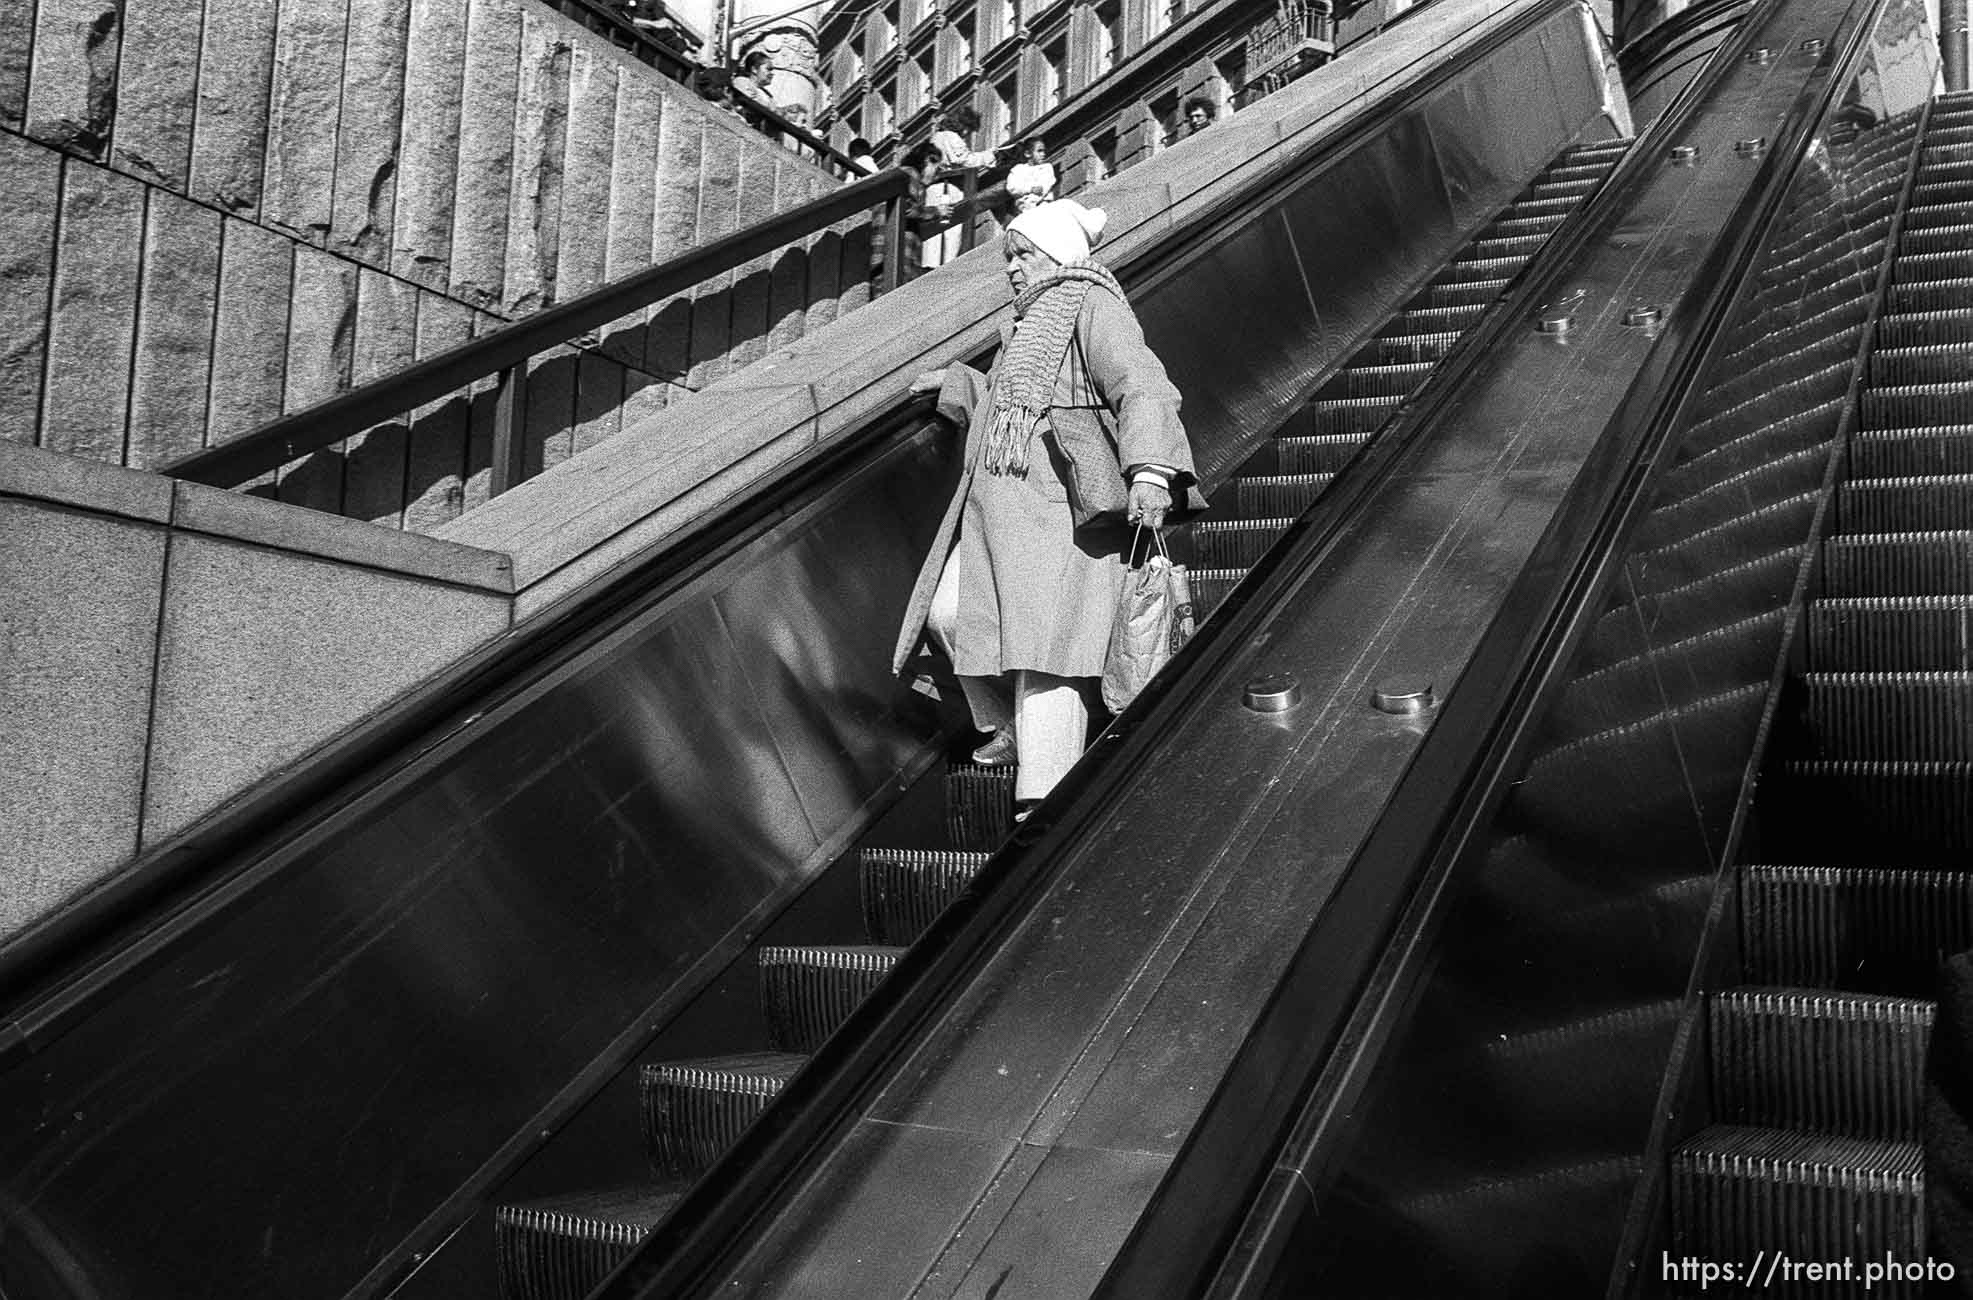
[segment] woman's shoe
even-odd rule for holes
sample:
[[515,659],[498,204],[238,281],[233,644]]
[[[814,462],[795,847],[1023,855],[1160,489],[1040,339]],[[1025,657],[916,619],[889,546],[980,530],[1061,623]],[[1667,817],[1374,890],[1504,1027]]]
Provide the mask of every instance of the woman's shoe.
[[1003,767],[1015,765],[1017,758],[1017,746],[1012,728],[1004,727],[993,732],[990,739],[973,753],[972,760],[975,764],[987,767]]

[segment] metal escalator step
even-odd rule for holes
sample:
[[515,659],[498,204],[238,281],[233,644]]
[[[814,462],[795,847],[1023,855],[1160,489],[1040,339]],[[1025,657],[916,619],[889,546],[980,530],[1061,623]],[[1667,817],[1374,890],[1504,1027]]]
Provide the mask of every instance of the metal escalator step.
[[1501,238],[1486,238],[1474,241],[1463,253],[1477,259],[1500,258],[1516,258],[1524,261],[1538,252],[1546,243],[1548,237],[1542,233]]
[[1547,236],[1563,224],[1567,214],[1563,212],[1544,212],[1525,216],[1511,209],[1481,232],[1479,238],[1486,240],[1508,238],[1531,235]]
[[[1784,1254],[1793,1260],[1907,1260],[1923,1258],[1923,1152],[1917,1144],[1722,1125],[1708,1128],[1674,1152],[1671,1163],[1672,1256],[1736,1261],[1745,1269]],[[1854,1283],[1817,1285],[1815,1295],[1864,1296],[1861,1269]],[[1901,1291],[1880,1283],[1870,1296],[1921,1295],[1921,1286]]]
[[1925,997],[1933,992],[1939,962],[1973,946],[1973,874],[1911,867],[1749,865],[1741,871],[1743,962],[1750,983]]
[[1293,522],[1292,516],[1238,520],[1208,521],[1191,526],[1191,538],[1200,567],[1211,569],[1248,568],[1270,549]]
[[1922,229],[1907,228],[1900,237],[1899,248],[1901,252],[1918,253],[1948,252],[1973,247],[1973,221],[1939,222]]
[[1973,531],[1833,535],[1823,541],[1824,593],[1833,597],[1888,595],[1944,595],[1973,593]]
[[1878,347],[1869,359],[1868,382],[1876,386],[1910,386],[1973,381],[1973,343],[1950,343],[1913,347]]
[[1730,561],[1747,562],[1742,558],[1793,551],[1800,546],[1823,493],[1819,489],[1755,508],[1727,521],[1641,553],[1633,563],[1634,581],[1640,595],[1655,595],[1682,586]]
[[1325,399],[1311,402],[1307,409],[1309,414],[1308,427],[1313,435],[1345,435],[1374,433],[1386,423],[1404,401],[1403,396],[1388,396],[1344,399]]
[[1922,285],[1944,281],[1963,280],[1973,275],[1973,250],[1952,249],[1928,251],[1901,251],[1893,260],[1893,283],[1903,285]]
[[1579,173],[1576,169],[1568,169],[1560,174],[1552,172],[1537,180],[1530,188],[1529,195],[1534,198],[1567,198],[1578,201],[1594,188],[1601,176],[1585,169]]
[[785,1051],[647,1064],[639,1072],[640,1114],[646,1151],[653,1168],[662,1178],[690,1180],[706,1172],[773,1100],[807,1060],[806,1056]]
[[[1873,345],[1879,350],[1899,348],[1973,343],[1973,307],[1931,312],[1885,314],[1879,318]],[[1969,226],[1969,248],[1973,248],[1973,226]]]
[[1422,335],[1435,335],[1449,332],[1462,333],[1480,320],[1486,312],[1486,303],[1451,307],[1416,307],[1401,311],[1381,328],[1376,337],[1383,339],[1413,338]]
[[1647,546],[1665,545],[1677,539],[1695,536],[1749,515],[1770,504],[1793,499],[1819,488],[1829,467],[1829,446],[1812,444],[1697,487],[1698,480],[1679,480],[1683,491],[1675,495],[1669,490],[1654,508],[1645,533]]
[[578,1194],[496,1207],[494,1229],[500,1300],[581,1300],[628,1256],[680,1197],[678,1189],[632,1188],[615,1191]]
[[1434,366],[1429,361],[1379,365],[1353,365],[1333,375],[1317,390],[1317,400],[1340,400],[1410,395],[1430,374]]
[[1973,595],[1952,596],[1901,596],[1824,599],[1809,602],[1807,625],[1809,664],[1815,671],[1973,671]]
[[907,945],[914,942],[948,905],[959,896],[987,862],[988,852],[970,851],[865,848],[860,855],[860,886],[865,929],[874,944]]
[[1561,743],[1614,726],[1638,723],[1669,707],[1678,708],[1704,697],[1732,691],[1770,677],[1785,611],[1774,609],[1694,634],[1660,647],[1603,664],[1594,670],[1574,676],[1562,692],[1544,732],[1547,743]]
[[898,947],[874,945],[764,947],[758,950],[762,999],[772,1047],[783,1052],[812,1052],[840,1027],[864,997],[886,977],[905,949]]
[[1501,277],[1446,284],[1434,284],[1427,287],[1416,301],[1426,307],[1490,305],[1499,299],[1506,290],[1510,282],[1508,278]]
[[1630,137],[1574,145],[1562,155],[1571,162],[1587,159],[1601,160],[1607,165],[1627,152],[1634,142]]
[[1510,280],[1526,265],[1528,258],[1519,256],[1481,256],[1469,253],[1465,253],[1447,265],[1434,279],[1434,285],[1463,284],[1484,281],[1505,282]]
[[1589,156],[1587,161],[1571,161],[1552,166],[1542,174],[1542,180],[1599,180],[1608,174],[1620,153],[1613,153],[1606,157]]
[[1973,425],[1921,428],[1856,431],[1849,444],[1848,472],[1853,480],[1884,477],[1904,477],[1934,474],[1973,474]]
[[1925,1057],[1935,1007],[1931,1001],[1825,990],[1748,988],[1714,994],[1709,1007],[1712,1114],[1723,1123],[1895,1141],[1918,1141]]
[[1973,475],[1929,475],[1901,477],[1877,477],[1852,480],[1839,485],[1835,526],[1846,533],[1893,534],[1945,532],[1973,527]]
[[953,848],[962,851],[990,851],[997,848],[1012,831],[1014,772],[1012,767],[986,767],[970,763],[950,765],[945,778],[946,829]]
[[1927,166],[1922,166],[1913,189],[1910,202],[1923,205],[1950,204],[1965,205],[1973,200],[1973,164],[1953,162]]
[[1934,230],[1939,228],[1965,225],[1969,215],[1964,205],[1948,203],[1935,204],[1913,204],[1907,207],[1904,214],[1904,224],[1901,240],[1909,240],[1913,232]]
[[1626,612],[1634,619],[1641,613],[1647,624],[1670,638],[1699,633],[1715,625],[1719,608],[1780,607],[1786,605],[1796,584],[1807,547],[1799,545],[1708,570],[1690,580],[1640,596],[1641,612],[1620,605],[1609,617]]
[[1837,760],[1887,760],[1960,761],[1973,759],[1973,675],[1954,672],[1816,672],[1804,674],[1810,719],[1819,757]]
[[[1968,382],[1917,384],[1865,389],[1861,398],[1860,427],[1867,429],[1926,427],[1973,423],[1973,381]],[[1967,281],[1968,292],[1973,292],[1973,281]]]
[[1505,215],[1513,220],[1537,216],[1560,215],[1565,216],[1577,206],[1580,200],[1580,195],[1561,196],[1535,196],[1518,198],[1510,205]]
[[1345,468],[1371,438],[1369,433],[1335,435],[1315,435],[1284,437],[1275,439],[1279,469],[1286,474],[1333,474]]
[[1207,616],[1220,605],[1231,590],[1249,571],[1245,568],[1194,568],[1189,570],[1190,585],[1195,604],[1202,613],[1202,617]]
[[1816,810],[1814,824],[1793,825],[1794,818],[1769,826],[1767,840],[1793,860],[1837,865],[1857,861],[1895,861],[1910,866],[1958,862],[1973,849],[1973,764],[1948,761],[1867,760],[1797,760],[1785,761],[1767,778],[1763,793],[1772,793],[1775,806]]
[[1809,448],[1819,447],[1826,458],[1828,443],[1813,436],[1821,430],[1805,419],[1763,423],[1727,441],[1709,447],[1674,465],[1666,474],[1660,490],[1661,499],[1674,502],[1684,500],[1737,479],[1783,457],[1799,454]]
[[1245,476],[1236,480],[1236,509],[1241,516],[1250,518],[1296,516],[1308,508],[1336,477],[1333,473],[1291,474],[1265,476]]
[[1445,357],[1462,336],[1457,330],[1444,332],[1374,340],[1366,350],[1379,365],[1394,365],[1422,362],[1435,363]]
[[1973,278],[1959,278],[1892,284],[1885,300],[1886,308],[1894,312],[1947,310],[1962,306],[1973,299]]

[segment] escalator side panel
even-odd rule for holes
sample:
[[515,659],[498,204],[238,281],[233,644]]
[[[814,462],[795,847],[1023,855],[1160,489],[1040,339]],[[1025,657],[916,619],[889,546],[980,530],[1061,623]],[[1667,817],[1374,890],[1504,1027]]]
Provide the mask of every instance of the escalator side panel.
[[[507,707],[480,743],[440,749],[417,779],[350,811],[299,850],[280,890],[268,890],[195,934],[141,984],[0,1077],[0,1166],[13,1216],[46,1225],[100,1296],[342,1294],[567,1088],[659,1013],[708,953],[739,944],[753,917],[826,863],[848,812],[901,772],[933,732],[932,719],[887,673],[891,635],[952,476],[945,432],[926,425],[862,480],[837,492]],[[0,1221],[0,1257],[24,1236]]]

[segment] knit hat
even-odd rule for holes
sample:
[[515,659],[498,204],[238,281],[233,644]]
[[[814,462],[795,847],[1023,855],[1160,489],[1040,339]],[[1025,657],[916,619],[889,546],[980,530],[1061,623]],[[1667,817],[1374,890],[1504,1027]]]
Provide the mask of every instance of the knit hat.
[[1087,208],[1071,199],[1061,199],[1030,208],[1013,218],[1007,229],[1020,234],[1059,263],[1066,265],[1088,257],[1091,249],[1098,243],[1108,217],[1102,209]]

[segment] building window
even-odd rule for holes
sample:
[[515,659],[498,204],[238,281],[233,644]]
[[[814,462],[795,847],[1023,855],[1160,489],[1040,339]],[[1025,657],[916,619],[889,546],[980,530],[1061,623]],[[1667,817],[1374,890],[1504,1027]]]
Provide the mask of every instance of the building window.
[[907,35],[915,30],[928,14],[929,7],[925,0],[900,0],[898,27],[900,33]]
[[1160,32],[1177,23],[1184,17],[1186,10],[1185,0],[1151,0],[1152,34]]
[[1223,110],[1234,95],[1244,86],[1246,78],[1246,46],[1242,44],[1218,58],[1215,63],[1222,85],[1218,88],[1220,106]]
[[1060,105],[1067,97],[1068,53],[1066,39],[1056,41],[1042,50],[1043,76],[1040,112],[1046,112]]
[[949,48],[948,80],[954,80],[972,71],[976,60],[978,18],[977,14],[969,14],[950,25],[948,38]]
[[1125,43],[1123,10],[1121,4],[1112,2],[1095,10],[1096,24],[1096,75],[1100,77],[1116,67],[1123,60]]
[[979,50],[986,51],[994,48],[1009,35],[1008,12],[1008,0],[980,0],[977,16],[977,37]]
[[1013,137],[1017,121],[1017,79],[1010,77],[992,87],[986,107],[989,120],[983,123],[988,141],[994,144],[1004,143]]
[[880,61],[896,42],[896,32],[884,11],[880,9],[871,12],[866,25],[866,59],[871,62]]
[[899,113],[907,119],[929,102],[931,95],[931,55],[927,54],[903,60],[900,68],[897,101]]
[[1175,89],[1150,102],[1148,106],[1158,125],[1159,131],[1158,149],[1170,145],[1182,136],[1178,97]]
[[878,93],[867,98],[864,105],[864,137],[874,142],[882,141],[893,133],[895,122],[895,110],[889,94]]

